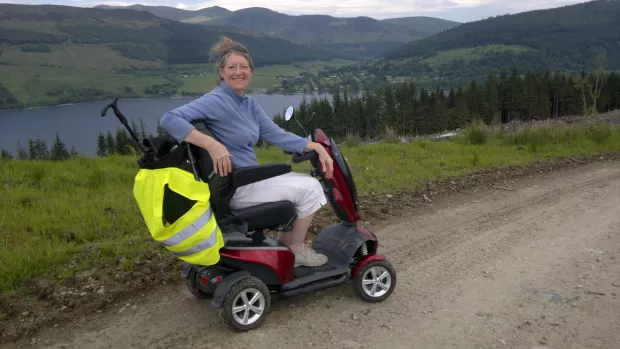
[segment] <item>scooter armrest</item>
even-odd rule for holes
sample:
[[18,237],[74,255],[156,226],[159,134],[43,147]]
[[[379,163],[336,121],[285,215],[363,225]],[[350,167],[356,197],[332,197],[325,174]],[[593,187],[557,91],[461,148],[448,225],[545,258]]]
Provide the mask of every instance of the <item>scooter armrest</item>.
[[292,171],[291,165],[285,164],[265,164],[240,168],[232,172],[232,185],[236,188],[253,183],[284,174]]

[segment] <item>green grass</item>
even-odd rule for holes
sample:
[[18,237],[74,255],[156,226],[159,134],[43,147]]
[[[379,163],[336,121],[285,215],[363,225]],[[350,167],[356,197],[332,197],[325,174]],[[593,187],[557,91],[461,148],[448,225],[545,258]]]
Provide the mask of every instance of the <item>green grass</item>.
[[58,22],[50,21],[36,21],[36,28],[37,29],[33,28],[33,23],[28,21],[16,20],[3,20],[2,27],[7,28],[21,30],[34,30],[39,32],[55,34],[65,34],[57,28]]
[[[527,51],[534,51],[534,49],[528,47],[517,45],[505,45],[496,44],[492,45],[487,45],[468,48],[462,48],[450,50],[440,51],[435,56],[420,60],[421,63],[428,63],[433,68],[438,68],[442,65],[449,64],[455,60],[461,59],[467,61],[477,60],[482,58],[487,53],[491,51],[506,51],[514,53],[519,53]],[[416,59],[403,59],[398,61],[402,64],[412,60],[418,60]]]
[[138,93],[144,92],[145,87],[155,84],[165,84],[170,82],[162,76],[138,76],[131,74],[120,74],[107,71],[98,71],[87,69],[70,69],[34,66],[26,66],[20,67],[0,65],[0,79],[7,90],[23,103],[39,103],[49,101],[54,101],[59,97],[46,95],[47,92],[54,90],[79,90],[93,88],[117,94],[122,90],[124,86],[128,86]]
[[256,75],[273,76],[281,75],[288,76],[296,76],[300,73],[305,72],[311,72],[316,74],[321,70],[325,68],[336,68],[356,63],[355,61],[340,59],[335,59],[328,61],[313,61],[303,62],[287,65],[274,65],[256,68]]
[[8,46],[5,52],[0,56],[3,62],[14,66],[10,69],[17,69],[16,66],[32,68],[34,66],[85,70],[86,69],[96,71],[108,71],[116,69],[135,67],[145,68],[146,67],[158,67],[162,64],[156,62],[142,61],[125,57],[118,52],[103,44],[92,44],[86,45],[73,44],[69,45],[50,45],[50,52],[23,52],[19,46]]
[[[109,157],[105,158],[77,158],[64,162],[19,161],[13,160],[0,163],[0,231],[0,291],[5,292],[17,289],[24,280],[39,278],[61,280],[75,273],[93,268],[131,270],[136,260],[144,258],[145,254],[170,255],[152,240],[143,222],[132,194],[133,179],[137,170],[134,157]],[[555,124],[540,123],[525,127],[514,133],[504,133],[475,125],[466,130],[453,141],[437,142],[422,140],[407,144],[381,143],[368,146],[341,146],[353,172],[362,202],[369,191],[388,192],[419,189],[429,181],[446,179],[477,171],[508,166],[529,164],[533,162],[562,156],[587,155],[607,151],[620,151],[620,127],[604,126],[562,126]],[[290,158],[277,147],[256,148],[261,162],[290,162]],[[294,164],[294,171],[308,172],[308,164]]]
[[[202,76],[191,76],[180,78],[184,85],[178,88],[179,93],[184,90],[188,92],[197,93],[205,93],[211,90],[215,86],[217,78],[217,74],[213,73],[208,73]],[[252,79],[252,81],[248,87],[251,89],[262,88],[266,89],[271,88],[275,85],[280,86],[281,80],[271,76],[255,75]]]
[[[251,89],[268,89],[276,86],[280,86],[282,79],[277,76],[294,77],[303,72],[311,72],[315,74],[319,71],[326,67],[340,67],[355,62],[342,59],[335,59],[328,61],[316,61],[302,62],[290,65],[276,65],[257,67],[255,70],[255,74],[249,87]],[[207,93],[214,85],[218,75],[214,72],[210,72],[214,69],[210,66],[198,66],[193,68],[194,72],[208,72],[203,75],[195,75],[178,78],[183,82],[183,86],[178,88],[179,93],[184,90],[188,92],[197,93]]]
[[296,66],[292,65],[273,65],[269,66],[259,67],[255,69],[255,75],[270,76],[276,76],[280,75],[289,76],[296,76],[300,73],[306,71],[306,70]]

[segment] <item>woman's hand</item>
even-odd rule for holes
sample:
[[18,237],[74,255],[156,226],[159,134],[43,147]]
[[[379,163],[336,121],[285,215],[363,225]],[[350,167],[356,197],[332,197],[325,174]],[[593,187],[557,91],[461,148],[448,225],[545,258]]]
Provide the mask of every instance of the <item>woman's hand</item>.
[[229,174],[232,170],[232,165],[230,159],[232,156],[228,151],[226,147],[217,141],[213,139],[205,148],[209,153],[213,161],[213,168],[215,173],[221,176],[225,176]]
[[331,179],[333,176],[333,161],[323,146],[315,142],[308,142],[308,143],[305,149],[307,151],[312,151],[312,150],[316,151],[319,156],[319,160],[322,166],[322,170],[325,174],[327,179]]
[[228,151],[225,146],[213,138],[194,129],[189,134],[184,140],[188,142],[201,147],[208,151],[213,162],[213,169],[215,173],[221,176],[227,176],[232,170],[232,165],[230,159],[232,156]]

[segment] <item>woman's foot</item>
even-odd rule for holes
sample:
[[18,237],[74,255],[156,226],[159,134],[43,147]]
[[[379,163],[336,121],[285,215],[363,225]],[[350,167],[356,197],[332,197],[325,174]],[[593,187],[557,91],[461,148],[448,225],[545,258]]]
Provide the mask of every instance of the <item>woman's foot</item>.
[[317,253],[312,249],[304,245],[299,252],[295,253],[295,267],[300,266],[309,266],[313,267],[322,265],[327,263],[328,259],[325,255]]

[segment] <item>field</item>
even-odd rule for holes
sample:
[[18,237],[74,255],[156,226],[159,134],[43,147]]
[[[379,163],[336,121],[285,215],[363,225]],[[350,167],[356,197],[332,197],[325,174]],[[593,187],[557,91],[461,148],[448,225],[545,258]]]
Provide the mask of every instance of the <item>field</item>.
[[[0,66],[0,76],[4,85],[20,102],[33,105],[47,105],[54,104],[59,98],[64,97],[75,102],[84,102],[88,99],[81,99],[86,95],[94,95],[92,99],[97,100],[97,96],[104,93],[115,95],[121,94],[126,85],[138,93],[142,93],[146,87],[156,84],[166,84],[171,82],[162,76],[139,76],[132,74],[113,73],[101,70],[81,69],[57,68],[34,66],[13,67],[9,66]],[[89,90],[99,90],[96,92],[89,92]]]
[[[304,72],[311,72],[316,75],[320,70],[329,67],[339,67],[353,63],[355,62],[341,59],[335,59],[330,61],[320,61],[302,62],[290,65],[277,65],[257,67],[252,82],[249,87],[251,89],[268,89],[276,86],[280,86],[282,80],[288,78],[293,78]],[[187,77],[183,76],[181,79],[184,85],[178,88],[179,92],[184,90],[188,92],[197,93],[203,93],[209,90],[217,80],[217,75],[213,70],[212,66],[201,66],[195,68],[194,72],[189,72]]]
[[82,69],[86,69],[100,71],[111,71],[115,69],[135,67],[140,68],[155,67],[159,67],[161,64],[150,61],[143,61],[124,57],[118,52],[103,44],[97,45],[87,45],[74,44],[70,45],[59,46],[55,45],[49,46],[51,52],[24,52],[17,46],[8,46],[6,50],[2,55],[2,61],[7,64],[6,68],[14,69],[18,67],[27,68],[32,68],[33,66],[72,69],[78,69],[78,73]]
[[469,48],[464,48],[441,51],[437,52],[437,55],[429,58],[423,59],[421,63],[428,63],[431,67],[436,68],[444,64],[448,64],[457,59],[467,61],[480,59],[487,53],[494,51],[499,52],[508,52],[517,54],[518,53],[529,51],[536,51],[529,47],[517,45],[484,45],[486,46],[481,46]]
[[[217,74],[213,73],[209,73],[202,75],[196,75],[179,78],[184,84],[178,88],[179,92],[184,91],[194,94],[201,94],[207,92],[213,88],[218,80]],[[251,89],[266,89],[271,88],[275,85],[279,86],[281,79],[278,79],[272,76],[258,75],[258,73],[253,77],[252,81],[248,87]]]
[[[173,94],[189,93],[194,94],[203,94],[214,86],[217,77],[212,65],[181,65],[164,67],[123,58],[117,53],[102,46],[95,46],[94,51],[82,52],[87,48],[74,45],[61,50],[54,47],[54,52],[45,55],[21,52],[16,48],[12,48],[3,56],[4,61],[10,63],[21,62],[22,65],[0,65],[0,80],[5,88],[20,102],[28,106],[35,106],[61,104],[69,100],[80,102],[105,99],[111,96],[150,97],[144,91],[154,85],[169,85],[162,94],[149,95],[156,97],[169,97]],[[336,67],[349,64],[353,61],[336,59],[331,61],[316,61],[299,63],[292,65],[278,65],[257,67],[250,89],[265,90],[279,85],[284,78],[292,78],[303,72],[317,72],[324,67]],[[91,61],[83,57],[92,57]],[[141,69],[129,69],[134,66]],[[129,90],[132,94],[127,96]]]

